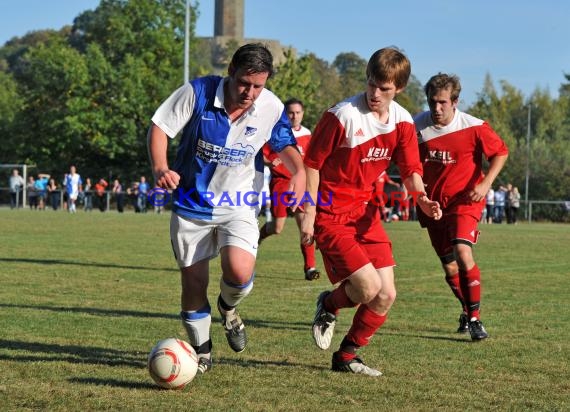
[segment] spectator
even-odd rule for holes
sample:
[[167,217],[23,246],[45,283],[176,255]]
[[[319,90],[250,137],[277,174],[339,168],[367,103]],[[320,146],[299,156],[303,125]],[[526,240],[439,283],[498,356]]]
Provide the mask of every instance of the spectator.
[[494,197],[495,193],[492,187],[490,187],[486,195],[486,206],[485,204],[486,212],[486,223],[491,224],[493,223],[494,215],[494,206],[495,202]]
[[501,185],[498,190],[495,191],[494,196],[494,223],[501,224],[504,216],[507,195],[506,188]]
[[147,211],[147,197],[150,187],[146,180],[145,176],[141,176],[140,181],[138,185],[138,189],[137,204],[138,210],[142,213],[146,213]]
[[117,208],[118,213],[123,213],[124,209],[124,194],[122,185],[118,179],[115,179],[113,183],[112,191],[115,197]]
[[517,225],[518,216],[518,212],[520,205],[520,201],[521,197],[518,188],[516,186],[512,188],[511,192],[509,192],[509,196],[510,214],[509,214],[511,221],[510,223]]
[[84,196],[84,210],[85,212],[90,211],[92,211],[93,207],[93,192],[92,183],[90,178],[86,178],[85,182],[84,191],[83,190]]
[[36,191],[37,195],[38,209],[41,210],[45,210],[48,190],[47,191],[47,187],[49,182],[50,174],[43,174],[39,173],[37,179],[34,184]]
[[54,211],[58,209],[60,205],[60,191],[58,186],[54,178],[50,178],[47,187],[48,195],[50,203],[51,206]]
[[108,183],[105,179],[101,178],[100,178],[98,182],[97,182],[94,187],[96,198],[97,196],[98,207],[101,212],[105,212],[107,207],[107,202],[106,189],[108,185]]
[[20,204],[20,194],[24,186],[25,182],[22,176],[19,175],[18,169],[13,169],[9,180],[10,200],[11,209],[18,208]]
[[26,187],[27,191],[28,203],[31,210],[36,209],[37,211],[38,203],[38,199],[37,190],[35,184],[35,180],[33,176],[29,176],[28,178],[28,182]]
[[138,190],[139,182],[133,182],[129,188],[127,190],[127,195],[130,200],[131,203],[135,212],[136,213],[140,213],[138,198]]

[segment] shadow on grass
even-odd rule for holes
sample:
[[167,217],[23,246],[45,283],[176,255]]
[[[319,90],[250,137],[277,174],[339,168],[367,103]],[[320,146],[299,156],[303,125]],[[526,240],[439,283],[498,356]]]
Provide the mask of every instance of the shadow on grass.
[[0,307],[10,308],[27,309],[43,310],[59,312],[64,312],[83,313],[92,315],[116,317],[125,316],[133,317],[156,318],[176,319],[180,319],[179,314],[170,314],[151,312],[146,312],[127,310],[107,309],[83,307],[48,306],[46,305],[34,305],[12,304],[0,303]]
[[122,381],[114,379],[94,378],[69,378],[67,382],[74,383],[92,385],[117,387],[131,389],[138,389],[161,390],[168,390],[157,386],[157,384],[134,381]]
[[[107,309],[87,307],[54,306],[42,305],[34,305],[16,304],[0,303],[0,308],[28,309],[61,312],[81,313],[98,316],[120,317],[122,316],[148,318],[180,319],[179,314],[175,313],[171,314],[163,313],[113,309]],[[251,319],[244,316],[244,321],[247,326],[258,328],[262,328],[278,330],[295,330],[299,331],[310,330],[311,322],[295,322],[269,321],[265,320]],[[221,323],[221,317],[212,316],[212,323],[217,324]]]
[[88,266],[106,268],[124,269],[158,271],[171,271],[178,272],[179,268],[155,268],[148,266],[138,266],[124,265],[100,262],[90,262],[56,259],[42,259],[20,258],[12,258],[0,257],[0,262],[19,263],[24,263],[44,265],[75,265],[84,267]]
[[288,361],[289,360],[278,361],[274,361],[251,359],[241,359],[223,357],[214,359],[215,363],[228,366],[235,366],[243,368],[256,368],[279,367],[310,369],[318,371],[329,370],[328,365],[327,367]]
[[[282,361],[266,361],[251,359],[239,359],[222,357],[214,359],[216,366],[234,366],[242,368],[261,368],[265,369],[269,367],[304,369],[308,370],[321,371],[329,370],[329,368],[324,366],[321,367],[313,365],[309,365],[296,362]],[[123,381],[114,379],[96,378],[69,378],[67,382],[89,385],[106,386],[133,389],[145,389],[163,391],[167,390],[152,383],[133,381]]]
[[[416,334],[409,333],[395,332],[384,330],[380,333],[384,335],[395,336],[399,336],[408,338],[412,338],[432,340],[439,340],[455,342],[462,343],[472,343],[473,341],[467,338],[463,335],[456,337],[451,337],[443,335],[442,331],[442,335],[432,336]],[[425,331],[428,332],[434,332],[432,331]]]
[[15,341],[0,339],[0,349],[4,349],[16,351],[24,351],[33,352],[33,354],[14,354],[12,355],[0,354],[0,359],[22,362],[36,362],[40,361],[45,362],[51,361],[58,362],[62,361],[71,363],[104,365],[109,366],[127,366],[139,368],[146,368],[146,353],[131,351],[125,351],[107,348],[72,345],[67,345],[49,344],[33,342]]

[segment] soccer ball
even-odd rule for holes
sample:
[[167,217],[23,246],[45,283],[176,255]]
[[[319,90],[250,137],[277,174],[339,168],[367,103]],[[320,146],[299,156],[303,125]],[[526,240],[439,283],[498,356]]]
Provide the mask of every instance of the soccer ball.
[[160,387],[168,389],[182,389],[193,380],[197,372],[198,362],[197,354],[190,344],[178,338],[168,338],[158,342],[151,351],[148,358],[148,370],[151,377]]
[[394,213],[391,217],[391,220],[394,221],[399,221],[399,215],[395,214]]

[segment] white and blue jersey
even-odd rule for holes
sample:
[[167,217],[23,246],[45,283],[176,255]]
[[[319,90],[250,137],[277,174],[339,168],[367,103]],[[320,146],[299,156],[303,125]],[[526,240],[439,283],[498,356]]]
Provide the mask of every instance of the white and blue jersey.
[[251,108],[242,116],[232,123],[224,107],[224,83],[227,79],[217,76],[209,76],[196,79],[178,89],[161,105],[151,120],[172,139],[183,130],[176,159],[172,168],[182,177],[179,186],[174,192],[173,212],[185,217],[209,220],[226,215],[237,208],[250,208],[259,214],[264,177],[261,148],[267,142],[274,151],[279,152],[289,145],[295,145],[295,139],[282,102],[269,90],[263,89]]
[[72,175],[71,174],[67,174],[64,181],[64,185],[68,194],[70,198],[75,199],[78,197],[79,190],[79,186],[83,183],[80,175],[76,173]]

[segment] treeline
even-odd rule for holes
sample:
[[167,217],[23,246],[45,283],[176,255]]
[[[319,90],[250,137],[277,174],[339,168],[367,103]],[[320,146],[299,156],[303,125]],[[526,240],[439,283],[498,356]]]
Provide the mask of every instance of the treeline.
[[[129,180],[149,172],[146,148],[146,135],[150,119],[156,108],[183,81],[184,7],[180,0],[102,0],[96,10],[85,12],[76,17],[72,25],[61,29],[32,32],[8,41],[0,50],[0,132],[3,137],[0,163],[24,163],[36,165],[38,171],[57,175],[75,163],[83,176],[109,176]],[[537,90],[528,97],[504,80],[496,90],[489,75],[476,101],[467,111],[490,122],[506,141],[511,151],[510,160],[498,180],[518,186],[524,199],[525,177],[528,163],[530,172],[529,199],[568,200],[570,183],[570,74],[561,79],[559,99],[553,99],[547,91]],[[354,53],[341,53],[330,63],[311,53],[298,56],[288,55],[268,85],[280,98],[298,97],[306,103],[305,124],[312,129],[323,111],[340,99],[362,91],[365,84],[366,59]],[[206,40],[194,37],[194,26],[199,8],[197,4],[192,11],[190,34],[190,78],[213,72],[210,45]],[[398,101],[413,114],[426,107],[421,84],[413,75],[411,82]],[[529,107],[530,111],[530,159],[527,155],[527,130]],[[228,57],[235,48],[230,43],[227,48]]]

